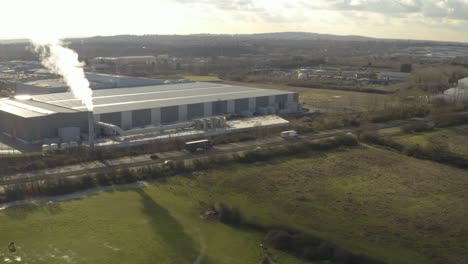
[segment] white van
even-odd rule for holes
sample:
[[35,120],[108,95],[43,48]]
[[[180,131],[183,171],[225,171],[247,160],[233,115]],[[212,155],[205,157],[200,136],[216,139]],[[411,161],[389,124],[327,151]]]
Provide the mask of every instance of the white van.
[[284,138],[293,138],[298,136],[298,134],[295,130],[291,130],[289,131],[285,131],[281,132],[281,137]]

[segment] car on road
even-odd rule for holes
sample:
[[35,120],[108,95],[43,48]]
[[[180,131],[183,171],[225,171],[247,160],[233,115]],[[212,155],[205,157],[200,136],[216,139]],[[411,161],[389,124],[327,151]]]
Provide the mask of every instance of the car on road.
[[157,160],[159,158],[156,154],[152,154],[148,157],[152,160]]

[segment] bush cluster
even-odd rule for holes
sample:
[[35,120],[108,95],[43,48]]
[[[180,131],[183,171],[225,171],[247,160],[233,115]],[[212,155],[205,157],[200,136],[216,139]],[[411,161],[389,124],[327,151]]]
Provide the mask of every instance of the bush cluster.
[[445,146],[439,143],[433,142],[429,142],[427,146],[423,147],[417,145],[405,146],[401,144],[396,142],[390,138],[381,136],[376,133],[365,133],[360,136],[360,140],[371,144],[378,145],[390,148],[398,151],[409,156],[414,157],[420,159],[431,160],[437,162],[442,163],[461,168],[468,168],[468,160],[463,156],[456,153],[452,152]]
[[422,147],[418,145],[414,145],[410,146],[405,149],[405,153],[409,156],[421,159],[431,160],[437,162],[446,164],[460,168],[464,169],[468,168],[468,159],[461,155],[450,151],[447,147],[439,143],[431,142],[426,146]]
[[214,144],[225,144],[234,142],[238,142],[254,140],[256,139],[255,134],[249,133],[237,133],[235,134],[225,135],[217,137],[212,138],[213,145]]
[[[294,144],[287,146],[256,151],[249,151],[243,156],[236,155],[230,156],[214,155],[204,159],[193,159],[191,166],[186,166],[183,160],[178,160],[162,168],[150,166],[136,170],[131,170],[128,168],[111,168],[104,172],[78,178],[47,178],[40,182],[35,182],[23,184],[16,184],[6,187],[4,193],[3,197],[0,197],[0,202],[6,202],[26,199],[31,197],[66,194],[94,187],[130,183],[142,180],[148,180],[171,176],[180,173],[184,173],[195,170],[203,170],[226,164],[233,161],[247,163],[251,162],[271,160],[280,156],[295,155],[312,150],[328,150],[342,146],[354,146],[358,144],[357,140],[352,136],[337,136],[336,138],[317,142],[306,142],[299,144]],[[226,207],[221,207],[225,212],[226,219],[234,218],[238,216],[238,212],[234,209]]]
[[236,227],[249,228],[257,231],[266,233],[265,242],[269,245],[278,250],[284,251],[304,259],[311,261],[327,261],[327,263],[352,264],[385,264],[385,262],[375,259],[365,255],[355,254],[330,242],[320,238],[301,232],[294,231],[286,227],[276,227],[271,229],[259,224],[247,221],[243,218],[238,209],[220,202],[214,206],[215,211],[219,214],[219,221],[225,224]]
[[244,222],[240,212],[237,208],[233,207],[231,207],[223,203],[219,203],[215,205],[215,210],[219,215],[219,219],[222,223],[233,226],[238,226],[242,224]]
[[346,135],[341,135],[331,139],[324,140],[316,142],[303,141],[299,144],[293,144],[285,146],[252,151],[246,152],[244,156],[238,158],[238,161],[245,163],[249,163],[261,161],[265,161],[282,156],[287,156],[296,155],[301,153],[305,153],[309,151],[316,150],[324,151],[325,150],[329,150],[344,146],[348,147],[355,146],[359,143],[354,136]]
[[287,85],[308,88],[316,88],[333,90],[356,91],[365,93],[378,94],[391,94],[393,91],[388,91],[370,86],[362,86],[350,81],[342,81],[338,83],[336,82],[329,82],[314,80],[303,81],[299,80],[294,80],[296,81],[291,81],[287,83]]
[[348,264],[383,264],[384,262],[362,255],[355,254],[332,243],[308,234],[280,229],[275,229],[268,232],[264,240],[275,249],[287,252],[310,261],[328,261],[332,263]]
[[417,117],[425,117],[430,113],[430,109],[428,105],[422,104],[399,104],[391,107],[387,107],[383,110],[374,112],[371,116],[371,121],[375,123],[380,123],[395,120],[405,119]]
[[468,115],[460,113],[438,113],[432,115],[432,119],[436,127],[441,128],[459,125],[467,124],[468,122]]
[[416,133],[428,131],[432,130],[434,127],[426,122],[422,121],[417,121],[419,122],[414,122],[406,124],[402,126],[401,126],[400,130],[405,133]]
[[394,149],[401,152],[405,150],[405,146],[392,140],[391,138],[387,137],[381,136],[375,132],[365,132],[359,136],[359,139],[363,142],[371,144],[378,145]]
[[148,167],[135,170],[131,170],[127,168],[117,169],[110,169],[105,172],[101,172],[94,175],[83,176],[78,178],[69,178],[65,177],[49,178],[39,182],[33,182],[21,184],[15,184],[5,187],[3,195],[0,198],[0,202],[7,202],[27,199],[33,197],[61,195],[67,194],[95,187],[132,183],[141,180],[148,180],[157,179],[185,172],[188,169],[181,163],[176,163],[169,167],[162,168],[156,167]]
[[346,127],[359,127],[366,120],[362,115],[349,113],[350,114],[340,115],[326,114],[322,115],[312,116],[305,117],[291,121],[291,129],[304,133],[305,132],[312,132],[320,130],[325,130],[341,128]]

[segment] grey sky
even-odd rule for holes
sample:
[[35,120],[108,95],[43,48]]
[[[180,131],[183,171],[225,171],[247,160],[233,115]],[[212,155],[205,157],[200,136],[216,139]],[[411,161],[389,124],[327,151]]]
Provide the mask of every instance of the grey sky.
[[1,3],[2,10],[8,10],[0,16],[0,38],[40,37],[49,35],[60,36],[81,36],[127,34],[144,34],[243,33],[289,31],[300,31],[347,35],[360,35],[389,38],[447,40],[468,42],[468,0],[308,0],[200,0],[196,1],[184,0],[96,0],[67,1],[59,0],[16,0]]

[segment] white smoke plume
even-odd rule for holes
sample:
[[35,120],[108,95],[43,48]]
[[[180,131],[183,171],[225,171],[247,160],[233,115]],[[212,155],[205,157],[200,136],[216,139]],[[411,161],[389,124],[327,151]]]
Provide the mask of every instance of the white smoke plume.
[[71,49],[64,46],[63,42],[58,39],[54,39],[50,40],[33,40],[31,41],[34,46],[36,52],[40,53],[41,57],[41,63],[52,72],[61,76],[69,87],[75,98],[80,99],[85,106],[87,107],[88,111],[93,111],[92,92],[89,82],[85,76],[83,68],[84,63],[80,62],[77,53]]

